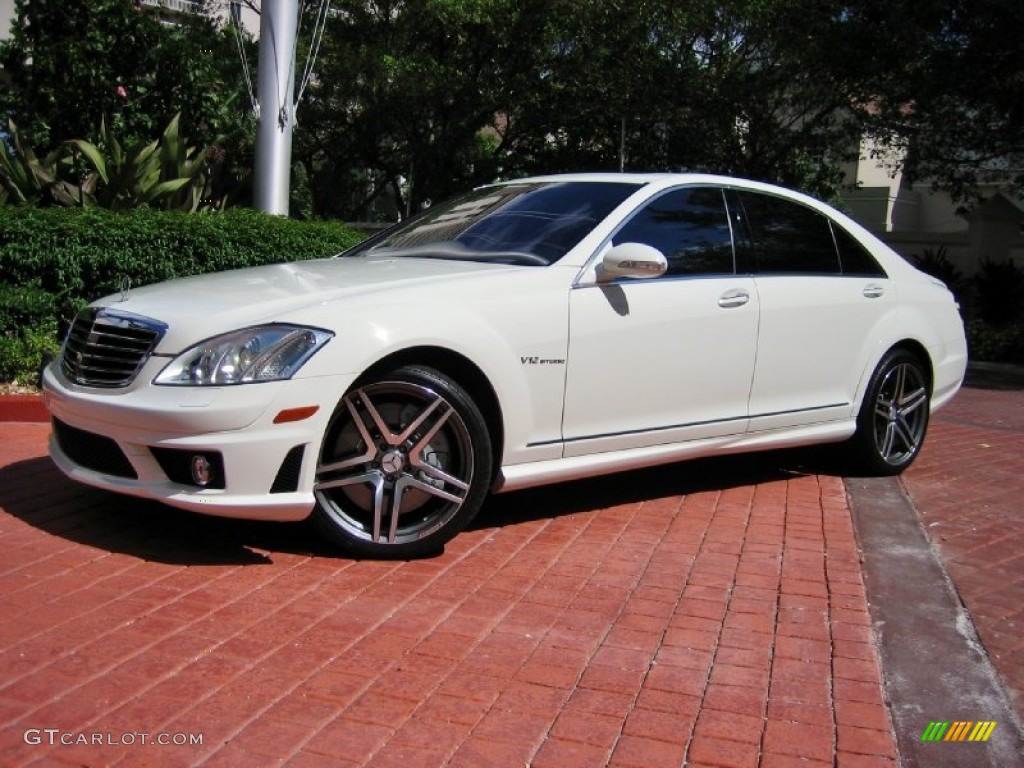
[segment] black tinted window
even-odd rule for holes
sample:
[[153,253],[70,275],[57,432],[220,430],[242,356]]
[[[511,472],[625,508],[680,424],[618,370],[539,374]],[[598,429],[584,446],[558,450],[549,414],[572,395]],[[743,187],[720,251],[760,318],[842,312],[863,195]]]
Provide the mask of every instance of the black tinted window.
[[874,277],[884,277],[885,273],[867,249],[857,241],[854,237],[841,227],[833,222],[832,229],[839,252],[842,271],[843,275]]
[[798,203],[779,197],[740,190],[739,195],[744,211],[749,236],[750,262],[756,272],[762,274],[802,273],[807,274],[840,274],[838,254],[828,218],[814,210]]
[[708,186],[676,190],[665,194],[646,204],[615,236],[614,243],[637,242],[652,246],[664,254],[668,262],[667,275],[689,275],[732,274],[734,270],[732,245],[728,220],[721,190]]

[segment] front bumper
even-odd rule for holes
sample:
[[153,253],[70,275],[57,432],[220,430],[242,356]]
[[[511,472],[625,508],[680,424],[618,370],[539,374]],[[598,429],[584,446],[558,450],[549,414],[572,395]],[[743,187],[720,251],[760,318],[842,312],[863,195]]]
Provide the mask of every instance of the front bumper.
[[[43,387],[46,404],[56,424],[49,446],[51,458],[67,476],[82,483],[116,492],[156,500],[173,506],[208,515],[277,521],[300,520],[308,516],[314,505],[313,488],[317,458],[324,433],[335,406],[352,381],[344,377],[319,377],[225,387],[150,386],[155,373],[167,361],[150,360],[130,387],[119,389],[82,388],[66,380],[55,363],[44,372]],[[169,468],[166,456],[181,457],[186,464],[192,454],[217,454],[222,465],[222,488],[203,488]],[[273,423],[281,411],[318,405],[316,413],[299,421]]]

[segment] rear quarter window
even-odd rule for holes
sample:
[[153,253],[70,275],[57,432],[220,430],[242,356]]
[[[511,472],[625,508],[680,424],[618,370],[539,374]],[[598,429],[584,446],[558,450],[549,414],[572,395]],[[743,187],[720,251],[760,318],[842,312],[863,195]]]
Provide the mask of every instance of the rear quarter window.
[[833,221],[832,228],[839,255],[842,275],[872,277],[887,277],[885,272],[866,248],[848,232]]
[[829,219],[818,211],[796,202],[772,195],[739,190],[738,196],[742,204],[749,240],[747,244],[748,253],[745,262],[758,274],[794,274],[837,275],[842,273],[838,252]]

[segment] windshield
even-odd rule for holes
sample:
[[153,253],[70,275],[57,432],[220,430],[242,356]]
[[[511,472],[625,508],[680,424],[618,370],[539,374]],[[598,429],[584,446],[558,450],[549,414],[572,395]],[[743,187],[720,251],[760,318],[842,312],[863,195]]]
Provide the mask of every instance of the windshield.
[[433,206],[419,216],[392,229],[356,248],[350,254],[380,253],[393,256],[485,261],[546,266],[562,257],[618,205],[637,189],[637,185],[621,182],[572,182],[536,182],[483,188],[451,201]]

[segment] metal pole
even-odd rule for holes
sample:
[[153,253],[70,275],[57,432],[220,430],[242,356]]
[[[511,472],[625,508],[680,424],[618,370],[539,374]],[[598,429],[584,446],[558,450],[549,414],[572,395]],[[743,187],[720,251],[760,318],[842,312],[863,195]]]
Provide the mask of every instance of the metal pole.
[[254,181],[254,208],[277,215],[287,215],[289,208],[290,174],[292,135],[294,124],[294,68],[298,15],[298,0],[264,0],[261,9],[257,98],[260,108],[256,142]]

